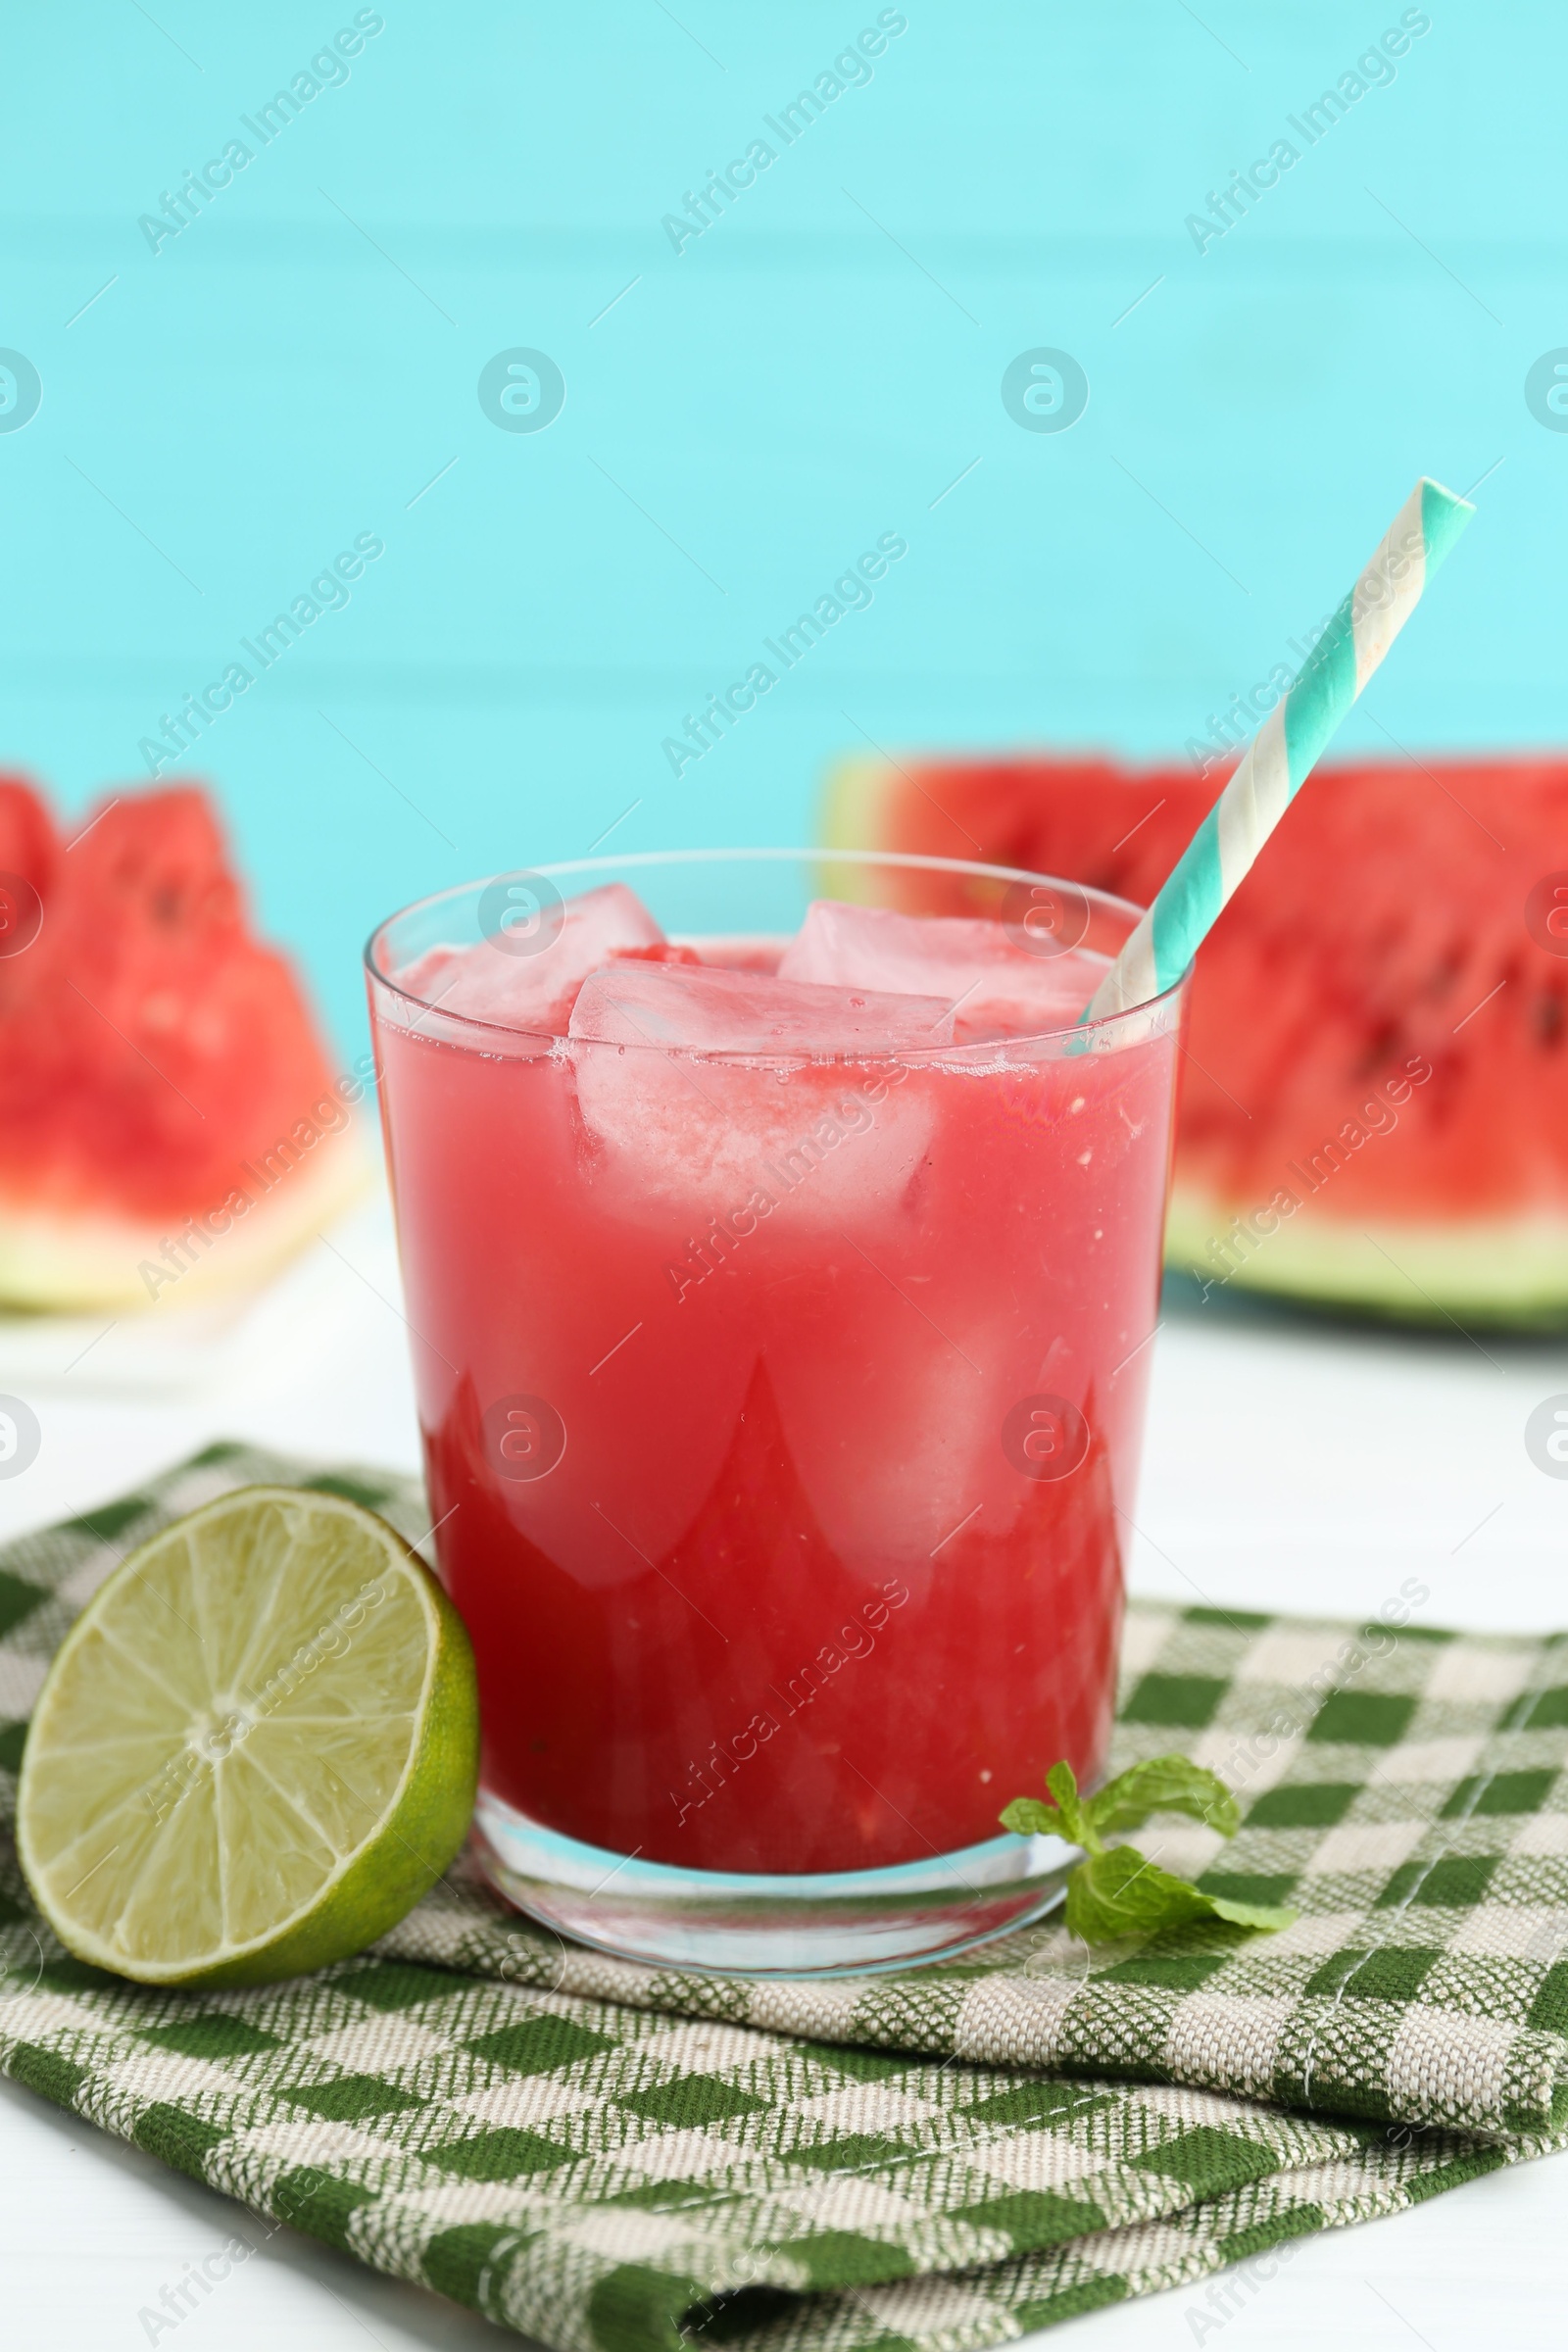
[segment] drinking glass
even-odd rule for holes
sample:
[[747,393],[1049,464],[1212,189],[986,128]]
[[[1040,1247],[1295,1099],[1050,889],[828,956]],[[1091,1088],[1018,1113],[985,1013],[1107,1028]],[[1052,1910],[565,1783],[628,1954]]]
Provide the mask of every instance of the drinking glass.
[[874,854],[738,851],[585,859],[474,882],[410,906],[375,931],[366,960],[439,1572],[473,1638],[484,1747],[474,1835],[483,1869],[509,1899],[576,1939],[654,1963],[735,1972],[859,1973],[956,1952],[1047,1910],[1075,1856],[1059,1839],[1002,1833],[997,1814],[1062,1757],[1088,1787],[1104,1771],[1167,1186],[1183,987],[1111,1018],[977,1044],[768,1052],[570,1040],[451,1010],[408,975],[442,946],[509,959],[550,956],[572,895],[618,881],[702,958],[766,969],[814,898],[996,917],[1020,955],[1056,962],[1079,1010],[1140,911],[1101,893],[1001,865]]

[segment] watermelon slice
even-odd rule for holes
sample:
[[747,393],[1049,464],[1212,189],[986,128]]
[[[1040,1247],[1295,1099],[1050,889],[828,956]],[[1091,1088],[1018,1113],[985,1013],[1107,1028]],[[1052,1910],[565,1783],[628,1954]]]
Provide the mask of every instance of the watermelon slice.
[[[1166,1257],[1205,1287],[1247,1287],[1420,1321],[1563,1324],[1568,1314],[1568,760],[1509,758],[1325,765],[1307,784],[1199,955],[1195,980]],[[1183,767],[1123,768],[1103,759],[906,760],[846,762],[828,780],[827,843],[987,859],[1091,883],[1146,906],[1220,789],[1225,773]]]
[[249,1281],[281,1260],[362,1187],[368,1164],[351,1108],[365,1083],[335,1076],[291,967],[252,935],[211,803],[199,788],[118,795],[64,837],[39,795],[19,779],[0,779],[0,1300],[34,1308],[143,1307]]

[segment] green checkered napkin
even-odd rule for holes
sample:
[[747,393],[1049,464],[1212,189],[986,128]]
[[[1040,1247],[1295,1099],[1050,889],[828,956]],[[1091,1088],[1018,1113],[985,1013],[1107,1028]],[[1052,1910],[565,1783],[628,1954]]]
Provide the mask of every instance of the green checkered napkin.
[[[149,1992],[69,1959],[31,1909],[8,1839],[0,1849],[0,2068],[278,2223],[287,2223],[570,2352],[666,2352],[706,2337],[760,2352],[963,2352],[1129,2296],[1180,2284],[1299,2235],[1395,2210],[1568,2138],[1568,1640],[1451,1636],[1421,1626],[1396,1629],[1139,1605],[1129,1619],[1116,1766],[1179,1746],[1237,1787],[1246,1825],[1229,1846],[1192,1824],[1141,1839],[1170,1867],[1231,1893],[1299,1906],[1298,1925],[1271,1938],[1191,1928],[1128,1955],[1087,1956],[1049,1923],[955,1965],[858,1982],[765,1984],[659,1972],[570,1947],[509,1914],[460,1869],[370,1954],[286,1985],[216,1994]],[[348,1491],[418,1539],[426,1523],[415,1482],[363,1471],[328,1474],[226,1445],[91,1516],[12,1544],[0,1556],[0,1783],[9,1807],[28,1711],[65,1627],[130,1544],[218,1492],[260,1480]]]

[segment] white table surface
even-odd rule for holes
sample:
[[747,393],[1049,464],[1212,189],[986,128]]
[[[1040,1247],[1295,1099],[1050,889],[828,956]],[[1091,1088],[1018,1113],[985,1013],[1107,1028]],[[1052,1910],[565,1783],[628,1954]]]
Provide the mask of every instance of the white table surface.
[[[1568,1623],[1568,1481],[1543,1476],[1524,1451],[1523,1426],[1533,1404],[1568,1387],[1568,1346],[1288,1324],[1224,1301],[1174,1307],[1155,1341],[1150,1434],[1130,1576],[1144,1592],[1255,1607],[1369,1614],[1411,1574],[1432,1587],[1426,1620],[1504,1630]],[[286,2341],[310,2352],[493,2344],[517,2340],[439,2298],[375,2275],[286,2229],[269,2230],[238,2207],[9,2083],[0,2083],[0,2260],[9,2345],[19,2352],[110,2352],[172,2340],[140,2315],[236,2231],[258,2250],[178,2325],[178,2352],[258,2352]],[[1061,2352],[1224,2343],[1224,2351],[1335,2344],[1348,2352],[1561,2343],[1568,2237],[1568,2156],[1480,2180],[1405,2215],[1304,2241],[1267,2282],[1226,2273],[1217,2309],[1205,2288],[1183,2289],[1091,2316],[1049,2333]],[[414,1467],[417,1452],[389,1219],[375,1202],[333,1234],[336,1257],[320,1250],[296,1345],[270,1329],[256,1348],[236,1348],[188,1394],[111,1394],[88,1386],[92,1358],[27,1392],[44,1427],[41,1452],[24,1475],[0,1483],[0,1538],[95,1505],[220,1434],[305,1453]],[[0,1335],[0,1386],[19,1390]]]

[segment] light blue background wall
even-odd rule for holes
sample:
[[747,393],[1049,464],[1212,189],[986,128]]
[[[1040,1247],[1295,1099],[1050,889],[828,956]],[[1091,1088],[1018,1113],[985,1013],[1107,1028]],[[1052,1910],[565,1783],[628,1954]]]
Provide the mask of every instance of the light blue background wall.
[[[152,253],[137,219],[227,141],[356,12],[331,0],[238,10],[181,0],[10,10],[0,48],[0,153],[7,233],[0,338],[37,368],[43,402],[26,427],[0,435],[5,617],[0,643],[0,757],[48,778],[70,806],[146,771],[136,746],[361,531],[384,538],[385,557],[168,772],[215,779],[269,926],[306,958],[345,1049],[360,1023],[356,949],[372,919],[406,898],[474,872],[581,853],[634,801],[614,847],[806,837],[823,761],[845,745],[1081,743],[1171,753],[1339,597],[1419,470],[1479,491],[1483,514],[1353,725],[1370,747],[1515,744],[1562,739],[1568,439],[1529,413],[1526,370],[1568,338],[1563,116],[1568,22],[1559,6],[1432,5],[1430,31],[1228,233],[1200,254],[1183,221],[1232,171],[1258,156],[1402,14],[1392,0],[1260,7],[1138,0],[1099,8],[907,2],[907,28],[715,224],[677,255],[660,222],[879,15],[865,0],[773,6],[622,0],[573,7],[384,5],[384,31],[181,233]],[[716,749],[675,780],[661,740],[885,530],[906,536],[909,555]],[[999,397],[1006,363],[1041,344],[1071,351],[1091,379],[1088,413],[1066,433],[1023,431]],[[546,431],[498,430],[475,394],[484,363],[512,346],[542,348],[565,375],[565,407]]]

